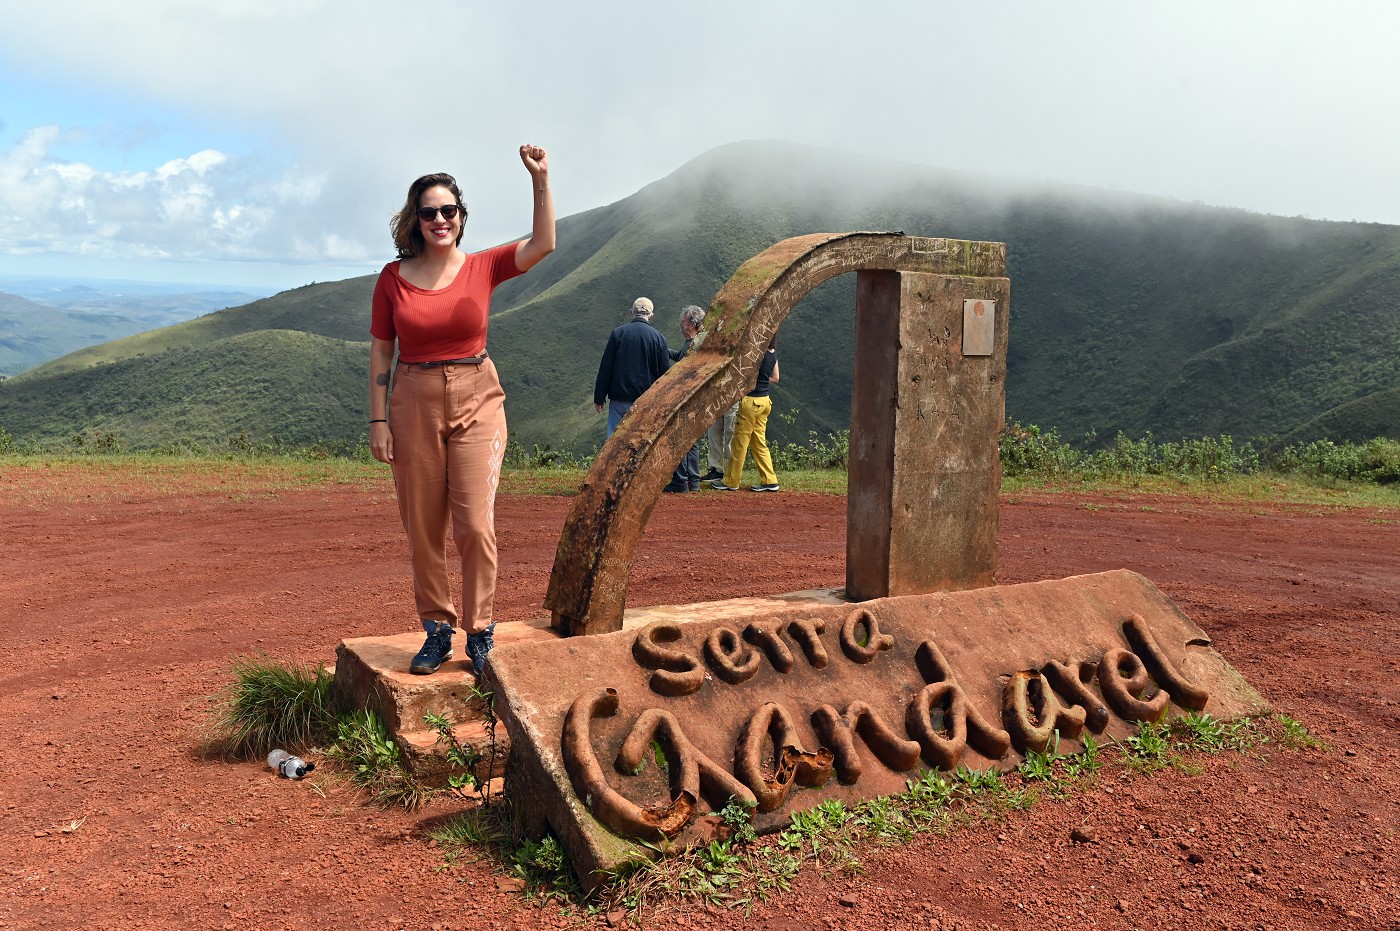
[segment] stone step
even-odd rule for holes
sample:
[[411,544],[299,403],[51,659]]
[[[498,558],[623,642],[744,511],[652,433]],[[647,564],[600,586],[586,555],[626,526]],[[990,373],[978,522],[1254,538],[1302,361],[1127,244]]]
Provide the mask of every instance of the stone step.
[[[441,745],[436,731],[423,729],[402,732],[395,735],[404,762],[417,779],[425,785],[440,787],[446,785],[449,777],[460,770],[448,762],[447,748]],[[484,720],[477,719],[453,727],[453,736],[462,747],[474,752],[480,761],[472,768],[473,775],[480,781],[504,776],[510,745],[504,726],[497,725],[494,736]]]
[[[428,713],[443,714],[454,724],[454,734],[459,742],[484,756],[476,775],[481,778],[502,775],[509,745],[503,728],[497,728],[496,764],[490,764],[491,733],[485,728],[486,708],[465,649],[465,635],[454,636],[453,656],[432,675],[415,675],[408,671],[413,656],[423,645],[424,635],[421,631],[378,637],[347,638],[338,645],[334,687],[340,707],[373,710],[394,737],[410,770],[428,785],[444,785],[451,769],[435,732],[423,720]],[[529,621],[497,624],[494,635],[496,649],[519,641],[556,638],[546,615]]]

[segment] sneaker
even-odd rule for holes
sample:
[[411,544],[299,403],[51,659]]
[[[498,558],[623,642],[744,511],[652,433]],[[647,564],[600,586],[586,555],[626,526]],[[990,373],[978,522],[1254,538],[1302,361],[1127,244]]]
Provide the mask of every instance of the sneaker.
[[711,487],[717,490],[726,491],[734,491],[738,488],[725,485],[721,478],[710,482]]
[[440,624],[436,630],[428,633],[424,645],[411,661],[410,673],[425,675],[434,673],[445,662],[453,656],[452,639],[454,628],[446,624]]
[[467,634],[466,650],[478,679],[482,675],[486,662],[488,653],[493,649],[493,635],[495,624],[494,622],[483,631]]
[[666,493],[684,493],[689,490],[688,486],[683,484],[678,484],[673,482],[667,484],[662,490]]
[[749,490],[755,492],[776,492],[780,490],[780,485],[776,483],[768,483],[766,484],[757,484],[750,486]]
[[710,482],[717,480],[721,480],[723,477],[723,471],[715,467],[711,467],[701,478],[701,481]]

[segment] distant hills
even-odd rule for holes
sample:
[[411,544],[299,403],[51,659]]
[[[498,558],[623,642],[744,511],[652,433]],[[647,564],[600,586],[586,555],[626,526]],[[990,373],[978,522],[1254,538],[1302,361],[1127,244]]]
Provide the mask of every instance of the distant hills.
[[0,278],[0,375],[14,375],[75,350],[182,321],[223,308],[245,303],[260,296],[241,292],[152,284],[105,282],[64,282],[39,278]]
[[[1117,430],[1164,439],[1227,433],[1241,439],[1400,436],[1400,227],[1285,218],[1076,186],[1031,184],[786,144],[753,142],[718,147],[620,202],[561,219],[557,254],[496,292],[489,345],[506,385],[512,437],[521,443],[587,450],[603,440],[602,420],[591,404],[591,383],[606,336],[639,294],[655,300],[659,328],[676,342],[680,306],[706,303],[740,263],[780,239],[811,232],[863,229],[1007,242],[1012,286],[1007,416],[1076,438],[1091,431],[1108,440]],[[88,429],[113,432],[134,448],[176,440],[216,441],[240,434],[295,443],[355,441],[364,431],[367,336],[372,276],[310,286],[69,354],[0,385],[0,425],[17,437],[57,438]],[[789,317],[780,340],[784,376],[775,396],[774,433],[798,437],[848,426],[854,330],[854,277],[848,274],[814,291]]]

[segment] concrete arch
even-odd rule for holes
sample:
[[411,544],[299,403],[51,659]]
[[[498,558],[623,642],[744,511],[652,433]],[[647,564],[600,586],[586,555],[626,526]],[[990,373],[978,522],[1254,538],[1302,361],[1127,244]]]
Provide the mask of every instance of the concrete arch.
[[[718,416],[752,388],[763,352],[787,314],[808,292],[829,279],[848,272],[915,273],[999,282],[987,295],[1005,293],[1005,244],[907,236],[901,233],[854,232],[800,236],[781,241],[742,264],[711,301],[706,340],[641,396],[600,452],[574,500],[562,533],[545,601],[556,628],[566,635],[602,633],[621,629],[629,572],[649,515],[680,458]],[[901,303],[899,276],[870,278],[876,304],[893,302],[895,318]],[[998,321],[1000,374],[1004,376],[1005,314]]]

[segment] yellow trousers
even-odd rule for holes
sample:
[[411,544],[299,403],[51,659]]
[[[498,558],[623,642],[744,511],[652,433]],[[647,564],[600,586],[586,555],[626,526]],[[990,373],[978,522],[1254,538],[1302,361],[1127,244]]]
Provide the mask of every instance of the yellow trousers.
[[730,446],[730,454],[723,480],[726,486],[737,488],[741,480],[746,455],[751,448],[761,484],[776,484],[777,478],[766,440],[766,426],[772,407],[771,398],[746,396],[741,399]]

